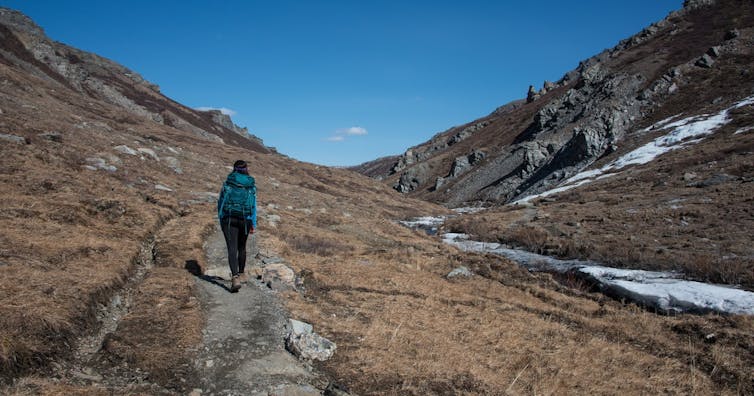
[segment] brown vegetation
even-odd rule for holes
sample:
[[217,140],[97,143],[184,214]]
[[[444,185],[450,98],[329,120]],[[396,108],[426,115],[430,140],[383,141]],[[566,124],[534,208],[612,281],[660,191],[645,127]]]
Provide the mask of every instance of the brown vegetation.
[[[0,75],[9,82],[0,86],[2,116],[0,130],[27,138],[29,143],[0,145],[0,374],[7,385],[12,380],[18,381],[0,390],[4,394],[186,394],[192,387],[191,361],[204,325],[194,280],[185,269],[204,268],[203,239],[216,226],[210,192],[217,192],[230,164],[241,157],[249,162],[258,183],[260,251],[282,255],[305,281],[302,291],[282,294],[293,317],[313,323],[316,330],[339,345],[334,358],[319,366],[338,382],[361,394],[650,393],[752,394],[754,361],[751,316],[660,316],[589,292],[585,284],[566,287],[544,274],[533,275],[502,258],[464,254],[432,238],[399,226],[395,221],[421,214],[445,214],[445,208],[402,197],[384,185],[347,171],[301,163],[276,155],[213,143],[72,91],[53,80],[39,78],[1,63]],[[664,186],[646,173],[666,168],[645,167],[575,191],[554,202],[539,203],[535,208],[504,208],[459,219],[453,226],[496,241],[518,240],[544,252],[558,248],[573,254],[632,259],[624,265],[655,265],[675,268],[687,262],[685,258],[710,256],[693,265],[719,269],[711,278],[733,275],[745,280],[745,268],[717,266],[722,254],[750,255],[751,183],[737,180],[708,188],[685,187],[682,169],[696,172],[700,180],[719,171],[750,179],[751,134],[736,135],[730,129],[659,164],[667,167]],[[133,298],[115,330],[104,337],[101,350],[82,363],[75,350],[83,337],[97,333],[102,324],[98,315],[125,286]],[[180,161],[182,174],[147,155],[128,155],[113,149],[117,145],[153,149],[159,157],[174,156]],[[444,275],[463,264],[478,274],[468,279],[448,280]],[[659,193],[684,199],[682,210],[657,205]],[[98,157],[117,167],[117,171],[88,170],[89,158]],[[105,377],[100,382],[71,374],[81,364]],[[706,198],[721,197],[734,204],[711,206]],[[59,140],[41,137],[40,132],[59,131]]]

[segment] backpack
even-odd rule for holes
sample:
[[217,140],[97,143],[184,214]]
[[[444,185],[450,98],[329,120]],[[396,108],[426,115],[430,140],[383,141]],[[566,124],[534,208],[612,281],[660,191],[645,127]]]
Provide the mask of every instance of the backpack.
[[234,172],[229,175],[222,188],[222,201],[220,202],[219,215],[221,218],[229,216],[232,217],[246,218],[254,215],[255,209],[256,196],[255,181],[253,177],[236,172]]

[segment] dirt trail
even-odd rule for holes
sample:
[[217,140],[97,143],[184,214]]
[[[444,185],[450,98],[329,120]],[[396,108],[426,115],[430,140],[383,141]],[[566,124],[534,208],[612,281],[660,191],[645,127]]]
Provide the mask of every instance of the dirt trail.
[[[284,340],[287,315],[276,294],[258,281],[253,279],[237,293],[229,293],[229,280],[211,276],[197,278],[201,297],[207,316],[207,325],[203,334],[203,343],[195,365],[201,377],[202,395],[320,395],[327,381],[284,349]],[[205,246],[209,270],[227,270],[227,254],[222,233],[218,230],[207,241]],[[252,237],[249,244],[247,268],[254,265],[255,241]]]

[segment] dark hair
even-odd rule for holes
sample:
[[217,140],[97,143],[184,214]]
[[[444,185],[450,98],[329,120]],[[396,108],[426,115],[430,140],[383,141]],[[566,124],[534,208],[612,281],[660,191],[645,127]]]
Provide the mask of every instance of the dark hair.
[[244,174],[248,174],[248,171],[247,162],[243,160],[238,160],[234,163],[233,168],[234,166],[234,171]]

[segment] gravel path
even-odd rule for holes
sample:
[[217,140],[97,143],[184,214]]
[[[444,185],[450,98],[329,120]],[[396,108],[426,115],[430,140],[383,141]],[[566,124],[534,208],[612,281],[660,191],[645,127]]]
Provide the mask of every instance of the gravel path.
[[[299,361],[284,348],[285,327],[288,317],[276,294],[256,280],[252,280],[237,293],[229,293],[230,280],[212,276],[204,276],[197,279],[203,305],[207,315],[207,326],[204,331],[203,342],[196,364],[197,369],[201,376],[201,394],[197,388],[193,394],[210,395],[320,395],[327,384],[326,380],[312,371],[311,367]],[[222,234],[218,229],[205,244],[206,251],[210,273],[217,273],[228,268],[225,244]],[[256,254],[255,239],[250,239],[249,244],[247,268],[254,265],[253,258]]]

